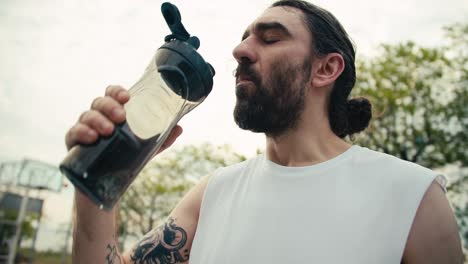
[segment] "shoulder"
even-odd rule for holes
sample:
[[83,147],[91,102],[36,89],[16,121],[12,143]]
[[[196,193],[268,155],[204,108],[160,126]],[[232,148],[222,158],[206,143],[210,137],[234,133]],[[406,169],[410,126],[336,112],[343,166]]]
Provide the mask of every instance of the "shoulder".
[[242,189],[245,184],[247,179],[252,175],[251,171],[258,168],[261,163],[261,158],[255,157],[233,165],[219,168],[210,176],[205,185],[203,193],[200,197],[199,201],[201,205],[200,211],[201,210],[213,207],[211,206],[216,206],[222,201],[226,201],[234,197],[237,190]]
[[360,147],[354,159],[355,165],[365,171],[372,172],[382,186],[386,186],[384,189],[391,193],[393,198],[399,204],[398,211],[402,215],[405,207],[407,212],[412,212],[409,223],[406,244],[403,254],[403,263],[462,263],[462,256],[461,245],[456,221],[453,212],[445,195],[446,180],[444,176],[432,170],[411,162],[400,159],[394,156],[365,148]]
[[412,224],[403,256],[403,263],[462,263],[463,257],[457,224],[453,213],[445,194],[438,183],[435,180],[426,191],[417,211]]
[[399,171],[409,172],[412,173],[416,172],[423,173],[428,173],[433,172],[426,168],[415,163],[400,159],[400,158],[381,152],[369,149],[364,147],[356,146],[358,148],[357,155],[355,155],[355,159],[357,163],[360,163],[360,165],[371,167],[377,167],[381,169],[386,168],[390,168],[399,169]]
[[223,186],[232,184],[236,182],[240,181],[249,175],[251,171],[258,169],[258,168],[262,161],[262,155],[252,158],[246,160],[232,165],[220,168],[214,172],[210,178],[209,183],[210,188],[219,188]]
[[358,168],[359,172],[364,175],[372,175],[372,177],[377,177],[378,179],[393,185],[399,185],[411,187],[421,186],[424,192],[433,180],[436,180],[444,190],[446,181],[444,176],[433,170],[427,168],[415,163],[407,161],[391,155],[377,151],[371,150],[367,148],[357,146],[357,150],[352,162],[355,168]]
[[359,147],[354,159],[354,167],[356,167],[359,174],[360,180],[363,184],[369,183],[372,186],[377,186],[382,195],[386,195],[390,197],[394,203],[399,204],[398,209],[407,208],[409,212],[415,212],[430,186],[436,185],[444,194],[447,180],[442,174],[412,162],[406,161],[391,155],[361,147]]

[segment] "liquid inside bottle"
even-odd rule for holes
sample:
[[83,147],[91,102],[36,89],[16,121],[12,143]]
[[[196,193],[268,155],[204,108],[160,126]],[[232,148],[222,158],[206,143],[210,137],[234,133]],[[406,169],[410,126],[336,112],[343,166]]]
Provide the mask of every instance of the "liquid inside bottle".
[[105,209],[111,209],[126,190],[143,167],[160,147],[182,116],[198,105],[201,102],[190,102],[183,98],[188,96],[181,96],[182,92],[187,90],[184,82],[178,80],[177,76],[162,73],[157,71],[155,58],[153,58],[142,77],[129,91],[131,100],[125,105],[126,117],[126,122],[116,126],[112,135],[108,137],[101,137],[92,145],[79,145],[72,148],[60,166],[61,171],[67,176],[74,185],[94,201]]

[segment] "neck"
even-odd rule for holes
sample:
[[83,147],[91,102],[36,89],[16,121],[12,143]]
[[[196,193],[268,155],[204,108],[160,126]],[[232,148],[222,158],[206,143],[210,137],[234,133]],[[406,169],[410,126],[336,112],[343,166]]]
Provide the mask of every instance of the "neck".
[[278,164],[285,166],[304,166],[316,164],[329,160],[341,154],[351,147],[351,145],[334,134],[329,124],[328,118],[324,112],[306,108],[304,112],[301,116],[308,118],[300,121],[296,127],[278,136],[266,136],[266,154],[268,159]]

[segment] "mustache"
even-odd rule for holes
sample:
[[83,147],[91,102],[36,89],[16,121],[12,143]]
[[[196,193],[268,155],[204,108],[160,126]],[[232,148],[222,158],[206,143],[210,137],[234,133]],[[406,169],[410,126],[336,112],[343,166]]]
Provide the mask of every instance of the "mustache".
[[236,79],[237,80],[241,75],[243,76],[247,76],[250,80],[256,84],[259,84],[261,80],[260,75],[251,65],[245,64],[238,64],[238,65],[234,72],[234,76]]

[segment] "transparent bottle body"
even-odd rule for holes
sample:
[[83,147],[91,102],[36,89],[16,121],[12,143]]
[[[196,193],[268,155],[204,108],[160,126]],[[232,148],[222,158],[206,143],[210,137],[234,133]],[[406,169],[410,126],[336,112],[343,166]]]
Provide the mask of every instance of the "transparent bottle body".
[[156,53],[140,79],[129,89],[130,99],[125,105],[126,121],[116,126],[113,134],[109,137],[100,137],[96,143],[89,145],[78,145],[73,147],[60,165],[60,169],[79,190],[83,192],[102,208],[111,209],[128,187],[144,166],[160,147],[182,116],[197,106],[201,102],[191,102],[186,100],[187,96],[182,96],[174,92],[163,79],[157,68],[155,60],[158,53]]
[[148,139],[155,136],[168,129],[174,121],[178,121],[177,115],[184,113],[186,100],[169,88],[157,70],[154,56],[140,80],[129,89],[130,97],[129,102],[125,104],[126,118],[127,122],[135,135],[142,139]]

